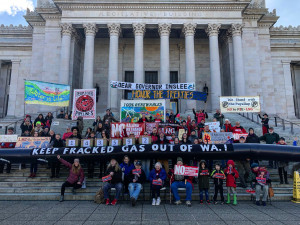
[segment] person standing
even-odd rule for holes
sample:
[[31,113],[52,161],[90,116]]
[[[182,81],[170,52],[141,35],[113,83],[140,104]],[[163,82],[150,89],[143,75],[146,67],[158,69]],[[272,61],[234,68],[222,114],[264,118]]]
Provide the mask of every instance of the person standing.
[[267,132],[268,134],[269,125],[269,121],[268,114],[265,113],[263,116],[263,118],[259,113],[258,115],[261,120],[262,126],[262,132],[264,136]]
[[198,174],[199,186],[200,194],[199,192],[200,200],[200,204],[203,204],[203,192],[205,192],[205,195],[207,204],[210,204],[208,192],[209,188],[209,170],[206,164],[206,161],[202,160],[199,165],[199,170]]
[[[60,166],[60,161],[53,161],[55,162],[51,162],[51,177],[49,178],[55,178],[53,177],[59,178]],[[64,143],[62,139],[61,138],[60,134],[56,134],[55,137],[55,138],[50,144],[51,147],[56,148],[60,148],[64,147]]]
[[213,199],[214,200],[214,204],[217,204],[217,198],[218,192],[220,192],[221,202],[222,206],[224,203],[223,186],[223,180],[225,179],[225,175],[223,171],[222,172],[220,163],[216,163],[215,165],[215,169],[211,174],[211,176],[214,180],[215,191]]
[[216,112],[213,117],[216,119],[218,119],[216,120],[220,122],[220,127],[222,128],[223,127],[223,123],[224,115],[219,111],[221,110],[216,110]]
[[225,173],[227,180],[226,178],[227,196],[227,200],[226,204],[230,204],[231,200],[230,199],[230,193],[234,194],[233,195],[233,205],[237,205],[237,199],[236,184],[236,180],[239,176],[238,172],[235,168],[235,164],[233,160],[228,160],[227,165],[227,167],[224,172]]

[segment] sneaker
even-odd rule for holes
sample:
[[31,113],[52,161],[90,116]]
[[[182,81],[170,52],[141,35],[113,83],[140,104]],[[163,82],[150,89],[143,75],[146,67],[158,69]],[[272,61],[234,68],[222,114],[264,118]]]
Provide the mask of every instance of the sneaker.
[[224,205],[226,203],[223,201],[222,200],[221,205]]
[[208,203],[206,204],[210,204],[210,201],[209,200],[205,201]]
[[59,202],[63,202],[64,200],[64,196],[62,194],[59,201]]
[[203,204],[203,200],[200,200],[200,204]]
[[110,200],[108,199],[106,199],[106,205],[110,205]]
[[159,206],[161,202],[161,200],[159,196],[156,201],[156,206]]
[[258,201],[256,201],[256,205],[259,206],[260,206],[260,202]]
[[175,205],[179,205],[183,203],[179,200],[174,202]]
[[28,177],[28,178],[32,178],[33,174],[31,173]]
[[262,203],[263,206],[266,206],[266,202],[264,200]]
[[132,197],[131,198],[131,203],[133,207],[136,205],[136,199]]
[[115,199],[111,202],[111,206],[112,204],[113,206],[117,204],[117,200]]
[[219,203],[216,201],[214,201],[214,204],[217,205]]
[[189,207],[191,207],[191,201],[186,201],[186,205]]
[[152,206],[155,206],[156,204],[156,199],[154,197],[152,201]]

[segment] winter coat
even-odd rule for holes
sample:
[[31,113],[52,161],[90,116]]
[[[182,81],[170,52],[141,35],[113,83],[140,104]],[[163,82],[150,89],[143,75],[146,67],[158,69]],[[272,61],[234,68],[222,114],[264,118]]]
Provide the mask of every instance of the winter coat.
[[[84,172],[82,168],[80,170],[78,174],[75,174],[72,170],[72,164],[66,161],[61,158],[58,160],[67,167],[69,168],[69,175],[67,179],[67,183],[68,182],[72,184],[77,183],[79,181],[82,185],[82,183],[84,179]],[[79,179],[80,177],[80,181]]]
[[151,170],[150,174],[149,175],[149,180],[152,185],[152,181],[155,180],[159,179],[159,178],[163,181],[165,181],[167,177],[166,171],[162,168],[158,171],[156,171],[156,169]]
[[231,124],[224,124],[223,127],[224,131],[227,132],[232,132],[233,128]]
[[[259,167],[257,171],[254,171],[252,168],[251,171],[249,174],[248,181],[249,182],[251,183],[252,186],[253,182],[255,186],[258,183],[256,179],[257,176],[258,178],[260,171],[259,173],[260,168]],[[267,184],[271,183],[270,175],[268,171],[267,171],[264,176],[265,179],[266,177],[266,182]]]
[[216,170],[215,168],[211,174],[211,176],[214,180],[214,185],[217,186],[218,185],[219,186],[223,186],[223,181],[224,179],[217,178],[213,178],[213,176],[217,173],[224,174],[225,175],[223,171],[224,170],[219,169],[221,170]]
[[29,130],[27,131],[31,132],[33,128],[34,127],[30,124],[31,125],[26,125],[25,123],[26,122],[22,123],[20,127],[22,131],[22,135],[25,131]]
[[[204,161],[201,161],[199,166],[198,179],[198,183],[199,189],[209,189],[209,174],[210,176],[209,169],[207,167],[206,162]],[[201,164],[204,162],[205,163],[205,167],[206,168],[202,169]]]
[[216,120],[220,122],[220,125],[222,128],[223,124],[224,115],[220,113],[215,113],[213,117],[216,119],[218,119]]
[[122,181],[122,171],[121,169],[116,172],[115,169],[115,167],[110,166],[106,171],[106,176],[110,174],[110,172],[114,172],[114,176],[113,174],[111,181],[110,179],[109,183],[114,184],[121,183]]
[[259,137],[257,135],[253,133],[252,135],[249,133],[246,139],[246,143],[260,143]]
[[141,169],[141,173],[140,176],[138,176],[132,173],[132,172],[135,168],[132,170],[131,170],[128,176],[128,179],[130,183],[133,183],[135,182],[133,182],[133,179],[138,180],[135,183],[138,183],[142,184],[146,181],[146,177],[145,173],[143,169]]
[[[232,187],[236,188],[236,180],[239,176],[238,172],[235,168],[235,164],[233,160],[228,160],[227,165],[228,167],[224,170],[224,172],[226,176],[227,180],[226,181],[226,187]],[[232,166],[231,173],[229,167],[228,165],[231,164]]]
[[196,113],[195,109],[194,111],[193,109],[194,116],[195,114],[195,119],[197,122],[197,124],[201,123],[202,119],[203,120],[205,121],[206,117],[207,119],[208,117],[207,113],[201,112],[203,113]]
[[169,142],[166,138],[165,136],[163,140],[160,139],[160,137],[158,137],[157,141],[154,143],[159,144],[169,144]]
[[183,138],[182,141],[179,143],[184,144],[192,144],[190,140],[187,139],[185,142]]
[[[168,177],[171,181],[172,184],[174,181],[180,181],[179,180],[175,180],[174,169],[170,169],[168,175]],[[183,180],[180,180],[181,181],[183,181],[184,183],[185,180],[191,184],[193,187],[193,182],[192,182],[194,177],[190,176],[184,176]]]
[[[289,162],[287,161],[278,161],[278,167],[282,167],[286,169],[286,171],[289,164]],[[284,144],[280,144],[278,141],[277,145],[288,145],[286,143]]]
[[120,166],[122,170],[122,171],[124,174],[125,175],[129,175],[133,168],[134,169],[135,168],[133,164],[127,164],[123,162],[123,163],[120,164]]
[[157,142],[159,138],[158,134],[154,135],[156,134],[151,133],[151,135],[152,143],[156,143]]
[[267,127],[265,128],[269,129],[269,125],[268,122],[269,124],[269,119],[267,118],[261,117],[260,113],[259,115],[258,115],[261,120],[262,126]]
[[274,144],[278,142],[279,142],[279,135],[277,133],[273,132],[272,134],[270,133],[268,133],[260,137],[259,139],[266,142],[266,144]]
[[187,139],[193,144],[195,139],[199,139],[198,138],[196,135],[192,135]]
[[59,140],[55,139],[51,142],[51,144],[50,145],[54,148],[59,148],[64,147],[64,143],[62,139]]
[[108,120],[110,124],[112,121],[117,122],[118,122],[113,116],[111,113],[109,115],[105,114],[104,118],[103,116],[103,121],[104,121]]
[[241,126],[237,127],[238,126],[234,126],[232,129],[232,132],[235,133],[243,134],[247,133],[245,129]]

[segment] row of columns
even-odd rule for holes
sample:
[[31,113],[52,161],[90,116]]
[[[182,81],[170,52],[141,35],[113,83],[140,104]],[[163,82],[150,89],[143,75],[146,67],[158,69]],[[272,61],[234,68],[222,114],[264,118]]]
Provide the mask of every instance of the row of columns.
[[[206,32],[209,37],[210,65],[211,77],[211,92],[212,110],[219,109],[219,96],[221,96],[221,75],[220,68],[219,45],[218,37],[221,24],[208,24]],[[231,28],[227,32],[232,35],[233,43],[235,83],[236,95],[241,96],[245,95],[245,86],[244,69],[241,34],[242,28],[242,24],[232,24]],[[98,30],[96,24],[89,23],[83,25],[86,37],[85,40],[85,45],[83,83],[83,88],[93,88],[94,42],[95,36]],[[172,24],[164,23],[158,25],[158,29],[160,37],[160,83],[170,83],[170,62],[169,39]],[[185,52],[186,62],[185,73],[187,83],[196,83],[195,63],[194,37],[197,24],[193,23],[188,23],[183,25],[183,30],[185,37]],[[133,30],[135,38],[134,57],[134,82],[139,83],[144,83],[144,68],[143,41],[146,28],[146,25],[142,23],[133,23]],[[61,62],[60,71],[60,82],[66,84],[70,83],[69,79],[70,63],[69,65],[70,56],[71,36],[74,29],[71,24],[61,24],[62,32]],[[119,37],[121,30],[120,24],[107,24],[109,31],[110,38],[109,55],[109,61],[108,80],[118,80],[118,53]],[[117,109],[117,90],[109,88],[108,97],[108,108]],[[187,101],[187,109],[196,108],[196,101]]]

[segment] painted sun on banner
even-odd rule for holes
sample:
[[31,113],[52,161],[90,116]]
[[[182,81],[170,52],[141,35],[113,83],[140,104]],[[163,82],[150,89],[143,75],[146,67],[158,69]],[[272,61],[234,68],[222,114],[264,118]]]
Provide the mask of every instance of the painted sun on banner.
[[69,106],[70,92],[70,86],[66,85],[52,83],[30,80],[25,80],[25,103],[28,104],[35,104],[53,106]]
[[79,117],[83,117],[83,119],[95,119],[96,113],[96,106],[95,108],[96,100],[96,89],[74,89],[73,99],[73,103],[72,120],[76,120]]

